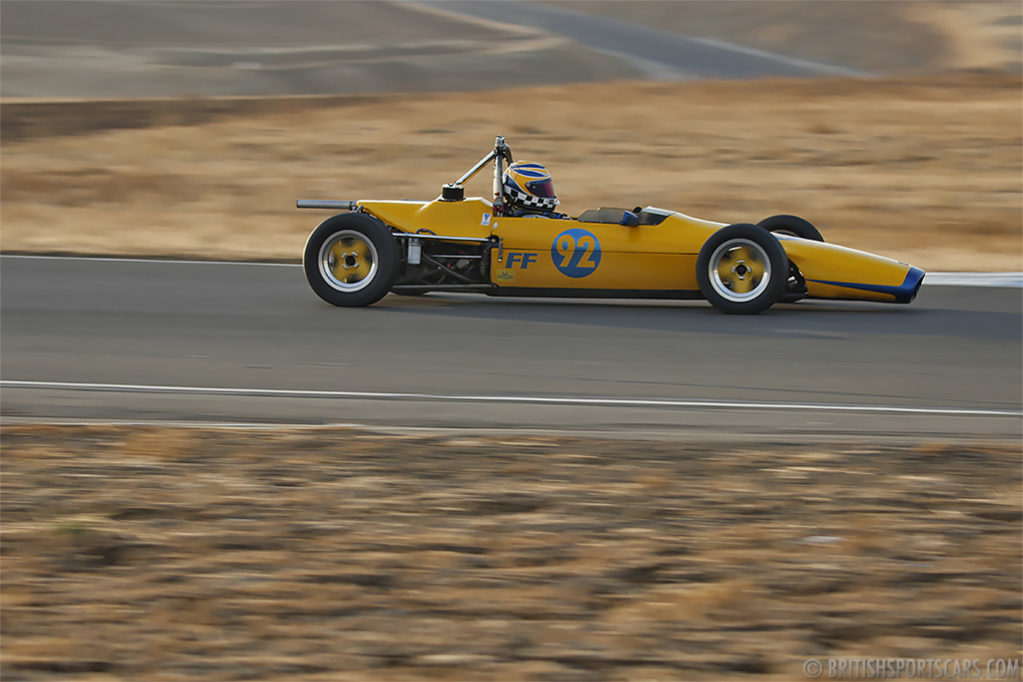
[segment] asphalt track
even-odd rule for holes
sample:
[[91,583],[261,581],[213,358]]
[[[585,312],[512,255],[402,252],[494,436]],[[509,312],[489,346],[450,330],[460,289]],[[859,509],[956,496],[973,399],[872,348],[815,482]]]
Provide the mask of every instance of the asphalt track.
[[4,3],[0,90],[4,97],[76,97],[101,98],[288,95],[410,91],[443,91],[645,77],[658,79],[794,77],[869,75],[842,65],[807,60],[710,39],[683,35],[565,8],[514,0],[397,3],[278,0],[242,2],[132,2],[38,0]]
[[744,79],[771,77],[808,77],[830,75],[866,77],[870,74],[843,66],[795,58],[716,40],[682,35],[583,12],[512,0],[420,0],[420,4],[454,13],[498,22],[504,25],[518,25],[536,28],[567,38],[587,47],[632,61],[648,72],[649,76],[667,78],[711,78]]
[[756,317],[725,316],[702,302],[586,301],[490,298],[468,295],[391,296],[366,309],[334,309],[313,296],[297,266],[19,257],[0,257],[0,411],[6,421],[37,418],[236,423],[355,423],[387,428],[537,429],[643,437],[788,441],[838,438],[936,440],[971,438],[1020,440],[1022,289],[925,285],[917,301],[909,306],[862,303],[805,302],[778,306]]

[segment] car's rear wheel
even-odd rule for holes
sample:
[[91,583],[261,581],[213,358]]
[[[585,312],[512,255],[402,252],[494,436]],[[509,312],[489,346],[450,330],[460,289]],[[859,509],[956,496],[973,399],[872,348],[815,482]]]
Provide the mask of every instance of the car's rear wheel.
[[781,245],[769,232],[753,224],[734,224],[718,230],[703,245],[697,259],[697,278],[701,293],[716,308],[730,314],[750,314],[762,312],[779,300],[785,290],[788,273],[788,259]]
[[809,240],[823,242],[824,238],[816,227],[808,221],[797,216],[789,215],[775,215],[760,221],[757,226],[772,232],[789,235]]
[[397,244],[387,227],[375,219],[361,214],[352,213],[338,215],[328,219],[312,232],[305,246],[303,265],[307,280],[314,291],[320,298],[336,306],[365,306],[376,302],[386,295],[397,278],[400,258]]

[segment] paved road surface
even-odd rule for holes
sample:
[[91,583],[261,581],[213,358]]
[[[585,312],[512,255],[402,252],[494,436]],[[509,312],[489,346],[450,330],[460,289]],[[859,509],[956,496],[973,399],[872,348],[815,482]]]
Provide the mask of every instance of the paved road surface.
[[30,417],[368,424],[403,427],[510,427],[609,432],[634,436],[670,434],[694,438],[794,439],[826,437],[1019,438],[1021,394],[1021,289],[926,286],[913,305],[811,302],[780,306],[755,318],[720,315],[703,302],[592,302],[486,298],[467,295],[392,296],[367,309],[334,309],[313,296],[296,266],[28,258],[0,257],[0,358],[3,382],[1,413],[7,418]]
[[0,31],[0,90],[4,97],[96,97],[107,98],[443,91],[640,78],[749,78],[772,76],[864,75],[840,65],[824,64],[644,27],[623,21],[528,2],[418,2],[408,3],[253,0],[246,2],[110,2],[102,0],[6,2]]
[[453,13],[539,29],[574,41],[587,47],[629,59],[644,67],[651,75],[669,78],[707,78],[746,79],[768,77],[807,77],[827,75],[866,76],[870,74],[835,64],[829,64],[772,53],[720,41],[682,35],[583,12],[514,0],[423,0],[421,4],[446,10]]

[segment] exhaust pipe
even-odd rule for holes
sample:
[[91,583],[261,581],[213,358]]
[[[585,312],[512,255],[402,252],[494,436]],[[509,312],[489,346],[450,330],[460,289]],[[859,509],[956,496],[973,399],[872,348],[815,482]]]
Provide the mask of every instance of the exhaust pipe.
[[333,200],[318,200],[300,199],[295,202],[298,209],[317,209],[340,210],[346,210],[351,211],[357,207],[357,201]]

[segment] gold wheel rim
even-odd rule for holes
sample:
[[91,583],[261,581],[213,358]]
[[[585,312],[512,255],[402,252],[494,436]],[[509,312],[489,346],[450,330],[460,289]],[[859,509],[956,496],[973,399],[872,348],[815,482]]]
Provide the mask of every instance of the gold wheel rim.
[[352,230],[342,230],[330,236],[323,244],[320,251],[320,270],[324,279],[332,288],[348,293],[361,290],[372,282],[378,269],[378,256],[375,246],[363,233]]
[[744,239],[733,239],[723,243],[713,252],[708,265],[708,273],[712,287],[720,296],[732,302],[744,302],[757,298],[767,287],[772,276],[770,262],[766,252],[761,246],[750,240]]

